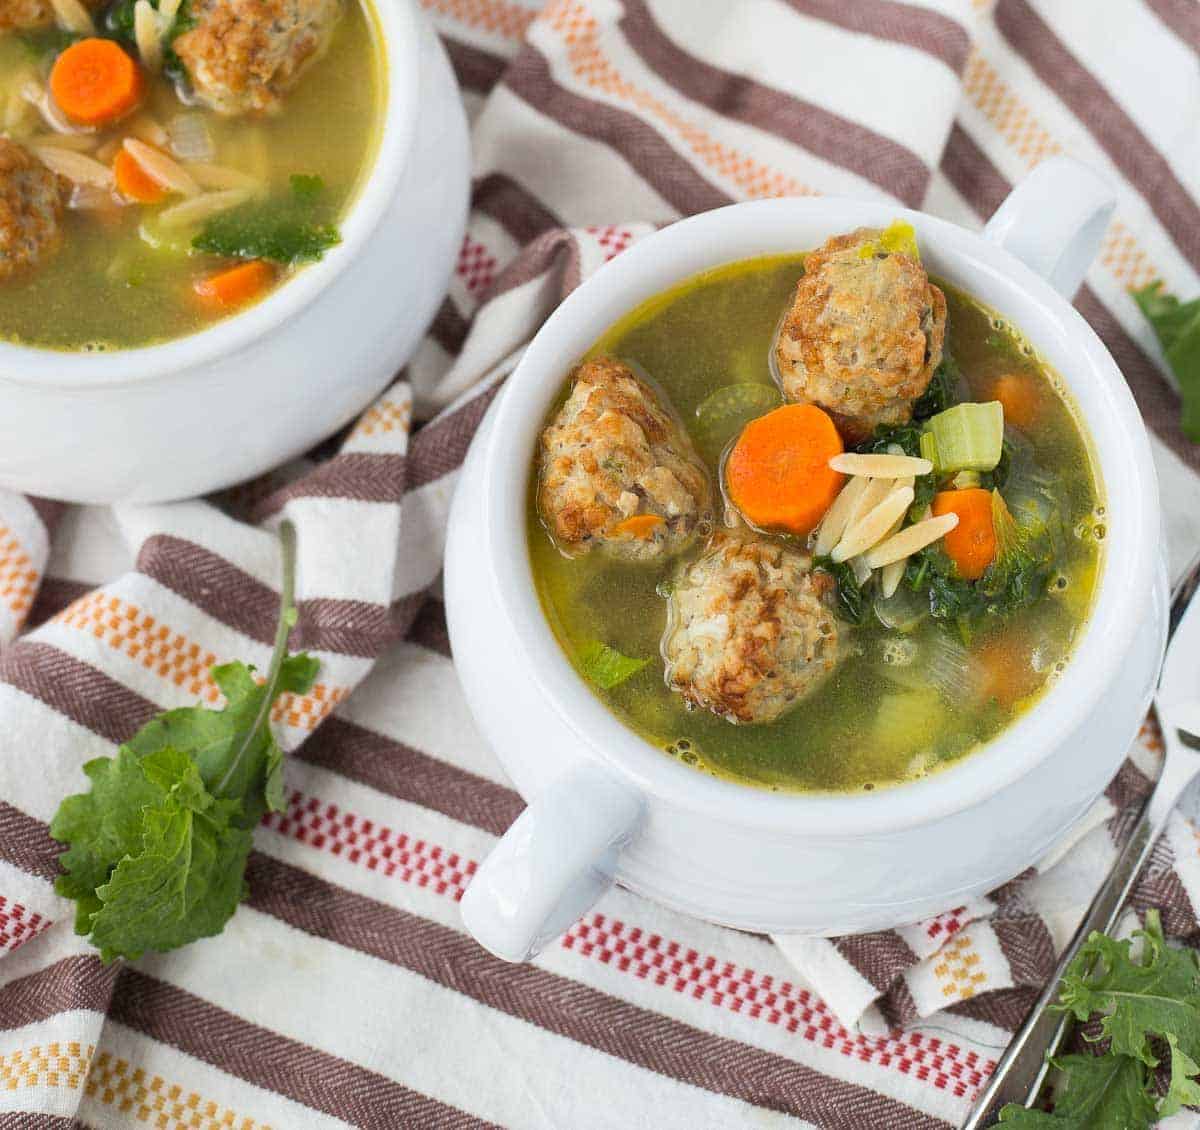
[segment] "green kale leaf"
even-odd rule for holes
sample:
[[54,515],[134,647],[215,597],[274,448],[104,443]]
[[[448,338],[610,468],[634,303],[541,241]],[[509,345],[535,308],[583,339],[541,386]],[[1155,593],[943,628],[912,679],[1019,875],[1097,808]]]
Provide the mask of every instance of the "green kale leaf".
[[1191,441],[1200,443],[1200,297],[1183,304],[1175,297],[1162,292],[1162,282],[1157,280],[1131,293],[1153,328],[1169,364],[1177,379],[1183,402],[1182,429]]
[[958,365],[949,354],[945,354],[942,361],[936,369],[925,391],[913,404],[913,420],[922,421],[940,413],[958,402],[962,378]]
[[[1148,911],[1144,928],[1137,932],[1142,944],[1140,957],[1134,958],[1132,941],[1118,941],[1094,932],[1066,971],[1057,1008],[1070,1013],[1081,1022],[1100,1015],[1102,1028],[1095,1041],[1108,1041],[1105,1049],[1094,1054],[1069,1055],[1053,1061],[1063,1076],[1052,1115],[1008,1105],[1001,1113],[1001,1126],[1050,1130],[1140,1130],[1200,1100],[1200,1085],[1196,1080],[1200,1050],[1200,960],[1194,950],[1167,947],[1157,911]],[[1161,1093],[1154,1076],[1164,1045],[1172,1059],[1165,1093]]]
[[320,199],[324,192],[325,186],[323,179],[319,175],[307,174],[292,174],[289,179],[289,183],[293,199],[300,204],[314,204]]
[[236,662],[213,668],[212,676],[227,700],[223,709],[182,708],[160,713],[119,749],[116,758],[98,758],[84,765],[91,791],[64,798],[51,824],[51,836],[68,846],[61,856],[57,892],[76,902],[76,932],[90,937],[106,962],[118,956],[134,958],[146,950],[164,951],[221,931],[242,896],[244,871],[253,829],[266,811],[283,808],[282,753],[268,723],[271,707],[281,693],[306,694],[316,677],[317,661],[306,655],[287,656],[286,641],[296,617],[292,601],[295,551],[294,529],[288,522],[281,527],[284,569],[280,622],[267,678],[260,683],[249,666]]
[[836,563],[829,557],[816,557],[813,562],[813,569],[824,571],[833,578],[836,584],[837,606],[840,617],[855,626],[863,624],[868,614],[868,607],[863,593],[852,568],[848,562]]
[[1078,1054],[1057,1058],[1054,1063],[1066,1076],[1057,1093],[1054,1113],[1047,1113],[1010,1104],[1001,1111],[1000,1126],[1017,1130],[1134,1130],[1139,1127],[1147,1130],[1157,1118],[1157,1105],[1148,1090],[1145,1070],[1137,1061],[1121,1056],[1097,1056]]
[[340,242],[340,233],[334,224],[316,218],[312,202],[294,199],[287,201],[270,201],[248,204],[210,218],[192,242],[194,249],[227,258],[262,259],[286,265],[319,261],[328,250]]

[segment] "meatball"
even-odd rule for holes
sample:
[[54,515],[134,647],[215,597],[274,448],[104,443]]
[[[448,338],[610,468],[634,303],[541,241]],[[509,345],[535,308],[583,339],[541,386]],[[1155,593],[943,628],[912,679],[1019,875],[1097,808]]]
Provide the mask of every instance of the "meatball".
[[711,488],[707,472],[680,424],[651,387],[623,363],[604,356],[584,363],[576,371],[568,398],[540,438],[538,510],[562,550],[575,556],[600,545],[618,557],[637,560],[660,560],[686,546],[698,529],[711,525]]
[[874,250],[862,246],[882,234],[873,228],[834,237],[806,258],[805,271],[780,331],[775,350],[782,390],[789,400],[817,404],[832,414],[846,438],[854,443],[868,437],[878,425],[906,423],[911,417],[913,402],[925,391],[942,356],[947,310],[943,292],[930,283],[921,262],[899,251]]
[[735,723],[764,723],[773,721],[818,687],[832,671],[838,658],[838,630],[834,616],[822,599],[831,589],[831,581],[824,573],[812,573],[807,556],[770,541],[718,535],[704,554],[683,569],[669,598],[667,624],[661,644],[668,685],[692,706],[704,708]]
[[[55,20],[55,12],[50,0],[0,0],[0,33],[11,30],[18,31],[35,29],[51,25]],[[85,7],[93,9],[98,6],[98,0],[84,0]]]
[[341,11],[340,0],[196,0],[189,11],[195,24],[175,40],[172,47],[188,73],[196,99],[224,116],[273,113],[281,108],[283,96],[293,89],[307,65],[319,58],[326,49]]
[[57,249],[62,240],[61,219],[71,193],[70,182],[47,168],[22,146],[0,135],[0,282],[22,269],[36,266]]

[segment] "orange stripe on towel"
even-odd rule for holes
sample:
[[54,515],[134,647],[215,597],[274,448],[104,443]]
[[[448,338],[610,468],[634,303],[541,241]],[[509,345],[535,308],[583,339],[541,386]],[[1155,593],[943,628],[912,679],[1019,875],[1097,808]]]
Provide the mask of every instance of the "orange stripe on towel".
[[543,12],[543,23],[565,40],[567,60],[577,81],[597,92],[623,101],[668,129],[701,161],[713,171],[734,182],[747,198],[818,194],[814,190],[782,172],[761,163],[718,140],[655,95],[637,86],[623,76],[601,46],[599,24],[589,11],[587,4],[578,0],[555,0]]
[[[98,640],[139,662],[147,669],[214,707],[224,700],[208,673],[219,661],[216,655],[132,604],[111,593],[97,591],[80,598],[51,621],[91,634]],[[349,694],[348,688],[318,683],[307,696],[281,695],[272,712],[272,719],[297,728],[312,730]]]

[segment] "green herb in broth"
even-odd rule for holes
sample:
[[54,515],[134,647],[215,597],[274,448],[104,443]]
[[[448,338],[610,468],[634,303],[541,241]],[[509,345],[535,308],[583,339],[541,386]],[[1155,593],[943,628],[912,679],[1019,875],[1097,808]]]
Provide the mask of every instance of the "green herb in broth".
[[[1069,536],[1057,552],[1046,595],[1033,606],[978,618],[967,647],[954,628],[930,616],[927,594],[908,593],[912,615],[890,617],[905,629],[884,627],[868,593],[859,593],[861,626],[842,622],[846,655],[830,678],[799,705],[769,725],[734,725],[704,710],[689,711],[665,685],[658,648],[665,624],[665,599],[680,562],[653,565],[626,563],[595,553],[570,560],[559,552],[540,523],[531,482],[528,511],[528,543],[538,593],[550,625],[576,668],[587,678],[584,650],[597,641],[628,656],[656,658],[619,685],[595,692],[627,724],[663,751],[718,776],[777,790],[854,791],[905,780],[933,771],[993,737],[1033,702],[1068,657],[1089,608],[1096,580],[1103,520],[1086,441],[1069,405],[1053,385],[1053,378],[1009,328],[965,295],[941,282],[950,308],[947,351],[953,358],[934,387],[924,415],[943,410],[951,399],[987,400],[994,380],[1015,370],[1032,375],[1044,391],[1040,418],[1024,433],[1014,433],[995,475],[1002,477],[1011,461],[1018,480],[1034,463],[1051,470],[1055,501]],[[706,445],[696,410],[721,387],[751,382],[774,388],[768,359],[776,327],[802,271],[803,257],[798,255],[757,259],[710,271],[657,297],[623,318],[596,343],[588,357],[609,354],[651,376],[683,419],[717,480],[719,454]],[[1030,674],[1026,681],[996,692],[996,675],[1015,665]],[[987,343],[997,333],[1006,339],[1003,350]]]
[[[103,212],[69,211],[64,215],[62,247],[42,264],[3,283],[0,309],[0,340],[69,351],[123,349],[153,344],[191,334],[212,323],[213,315],[197,302],[191,286],[197,277],[229,265],[229,260],[198,252],[191,246],[199,228],[167,229],[157,223],[157,215],[181,199],[173,196],[160,205],[124,207]],[[296,207],[291,178],[296,173],[321,177],[319,216],[301,234],[309,238],[274,248],[291,261],[311,260],[336,240],[332,233],[352,203],[373,164],[382,124],[385,73],[376,20],[367,0],[349,0],[337,25],[327,52],[305,72],[278,115],[255,118],[225,118],[205,112],[205,125],[214,142],[216,163],[259,179],[265,200],[284,210]],[[0,108],[14,104],[23,83],[32,78],[42,82],[62,37],[34,35],[26,43],[14,36],[0,36]],[[149,82],[143,111],[161,124],[188,110],[167,76]],[[30,131],[41,128],[31,107],[13,138],[27,144]],[[287,269],[278,278],[286,286]]]

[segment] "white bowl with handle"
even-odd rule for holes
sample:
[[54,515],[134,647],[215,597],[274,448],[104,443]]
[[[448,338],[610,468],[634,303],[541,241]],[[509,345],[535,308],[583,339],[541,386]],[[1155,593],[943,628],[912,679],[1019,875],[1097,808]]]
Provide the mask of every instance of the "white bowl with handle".
[[[1005,202],[982,234],[884,204],[832,199],[790,199],[740,204],[682,221],[633,246],[585,283],[548,319],[494,405],[465,465],[453,509],[446,559],[446,596],[453,651],[472,714],[529,805],[480,868],[462,901],[463,922],[482,945],[507,960],[525,960],[584,913],[614,880],[674,909],[745,930],[831,935],[893,927],[939,913],[1009,880],[1038,859],[1087,811],[1116,771],[1146,713],[1166,636],[1166,578],[1159,548],[1159,503],[1148,439],[1132,397],[1112,358],[1066,297],[1078,287],[1112,210],[1111,192],[1088,168],[1061,157],[1040,166]],[[957,285],[1009,319],[1065,381],[1091,435],[1107,511],[1107,537],[1095,604],[1066,669],[1036,705],[980,750],[924,780],[852,795],[775,793],[707,776],[668,757],[620,723],[573,670],[544,619],[534,587],[526,541],[525,508],[537,433],[571,366],[614,321],[641,302],[703,269],[751,256],[799,251],[859,226],[884,226],[898,217],[913,222],[929,273]]]
[[469,191],[469,147],[462,103],[447,56],[414,0],[384,0],[375,6],[387,71],[382,134],[373,169],[341,226],[342,242],[254,307],[200,332],[164,344],[103,354],[52,351],[0,343],[0,487],[77,502],[158,501],[201,494],[247,479],[308,449],[355,417],[383,390],[412,353],[442,300],[464,234]]

